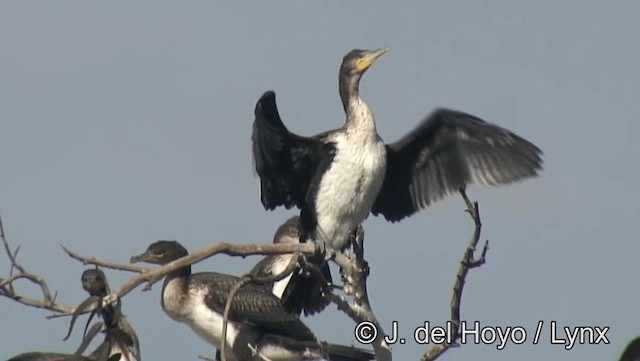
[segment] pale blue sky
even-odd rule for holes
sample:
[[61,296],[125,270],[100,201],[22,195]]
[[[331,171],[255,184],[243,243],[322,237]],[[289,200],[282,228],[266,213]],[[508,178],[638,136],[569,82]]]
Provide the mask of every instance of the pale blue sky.
[[[499,352],[494,345],[466,345],[448,352],[444,360],[544,360],[614,360],[628,340],[640,333],[639,290],[634,264],[640,251],[637,235],[640,150],[635,139],[640,130],[639,6],[636,2],[571,1],[399,2],[368,1],[186,2],[155,1],[59,1],[55,2],[5,1],[0,4],[0,211],[13,246],[22,245],[21,260],[28,268],[47,276],[63,303],[76,304],[84,298],[79,281],[83,266],[67,258],[58,247],[61,243],[79,252],[124,262],[157,239],[177,239],[192,251],[213,242],[270,242],[274,231],[293,211],[265,212],[259,201],[259,184],[252,171],[250,139],[255,100],[267,89],[275,89],[282,118],[292,131],[307,135],[340,126],[344,119],[337,91],[337,73],[342,56],[351,49],[390,46],[391,50],[365,74],[360,91],[376,115],[380,135],[394,142],[437,105],[465,111],[508,128],[540,146],[546,154],[543,177],[500,189],[471,187],[469,195],[480,202],[484,225],[483,237],[492,240],[487,264],[469,275],[462,304],[462,319],[498,326],[524,326],[529,333],[525,345],[509,345]],[[374,309],[385,324],[397,319],[405,337],[426,320],[442,325],[448,317],[450,294],[458,262],[473,228],[457,195],[395,225],[375,217],[365,221],[367,257],[372,268],[369,284]],[[151,293],[134,292],[124,299],[125,312],[138,331],[145,360],[192,360],[213,350],[186,328],[161,313],[158,284]],[[46,321],[45,313],[1,299],[0,359],[31,350],[74,350],[81,334],[62,344],[68,320]],[[554,320],[565,326],[610,326],[610,345],[579,345],[569,351],[549,343],[549,322]],[[334,342],[352,343],[354,323],[334,308],[306,321],[321,338]],[[258,260],[218,256],[195,266],[195,271],[212,270],[240,275]],[[412,342],[394,347],[395,360],[417,359],[425,347]],[[540,344],[531,343],[538,319],[546,322]],[[129,278],[128,273],[108,272],[113,288]],[[4,273],[9,265],[3,256],[0,267]]]

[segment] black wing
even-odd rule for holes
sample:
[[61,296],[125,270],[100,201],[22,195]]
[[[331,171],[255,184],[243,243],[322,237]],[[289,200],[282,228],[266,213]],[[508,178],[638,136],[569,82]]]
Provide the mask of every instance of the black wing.
[[387,167],[385,179],[381,190],[372,208],[373,215],[382,215],[388,220],[394,222],[405,218],[437,201],[467,184],[496,185],[506,184],[536,176],[542,168],[542,151],[532,143],[503,128],[486,122],[472,115],[457,111],[442,108],[435,111],[422,121],[420,125],[397,142],[387,145]]
[[288,209],[295,205],[299,208],[303,207],[308,188],[316,171],[323,160],[331,157],[331,148],[322,142],[321,136],[311,137],[302,137],[288,131],[280,118],[273,91],[266,91],[256,104],[252,138],[253,146],[253,157],[256,171],[260,178],[261,184],[261,201],[265,209],[272,210],[279,206],[284,206]]
[[[246,284],[236,293],[229,314],[229,320],[251,324],[267,332],[289,337],[301,341],[316,341],[315,334],[301,321],[298,316],[287,312],[282,306],[279,298],[272,294],[270,290],[262,285]],[[196,280],[208,283],[209,292],[205,298],[207,306],[218,313],[223,314],[229,293],[238,281],[237,277],[212,272],[195,274]]]

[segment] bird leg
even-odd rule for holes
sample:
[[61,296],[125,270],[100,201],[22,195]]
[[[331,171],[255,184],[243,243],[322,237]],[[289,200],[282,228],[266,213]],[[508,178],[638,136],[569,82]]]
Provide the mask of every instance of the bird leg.
[[369,276],[370,272],[370,268],[368,262],[364,258],[364,243],[363,245],[364,237],[364,227],[360,224],[354,231],[351,236],[351,244],[353,248],[356,260],[356,261],[360,263],[361,267],[360,271],[362,272],[365,278]]
[[312,256],[313,259],[324,259],[326,260],[327,255],[327,251],[331,249],[330,247],[327,247],[326,242],[324,239],[316,239],[314,243],[315,247],[315,250],[313,255]]
[[[340,287],[330,282],[322,275],[321,268],[324,264],[318,265],[312,262],[309,262],[305,254],[301,254],[299,261],[300,268],[299,272],[304,273],[305,276],[318,278],[320,280],[326,285],[326,288],[333,289]],[[330,248],[328,252],[333,252]]]
[[368,263],[364,258],[364,228],[360,224],[353,232],[350,237],[350,241],[349,245],[353,248],[353,253],[354,257],[349,258],[350,262],[353,266],[353,268],[345,269],[340,267],[341,278],[344,285],[343,290],[348,295],[354,296],[358,289],[357,284],[368,277],[370,272],[370,268]]

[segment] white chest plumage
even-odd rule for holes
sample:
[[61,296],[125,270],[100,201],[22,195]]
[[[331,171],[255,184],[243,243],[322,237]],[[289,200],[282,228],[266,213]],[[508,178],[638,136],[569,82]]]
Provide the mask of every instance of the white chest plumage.
[[[187,325],[204,341],[220,349],[222,337],[223,316],[206,306],[204,298],[209,290],[205,287],[190,287],[187,295],[182,293],[179,278],[166,281],[167,284],[162,294],[164,312],[174,320]],[[232,350],[240,332],[244,335],[240,338],[245,342],[249,340],[251,345],[261,355],[255,355],[251,360],[263,360],[263,356],[273,361],[297,361],[304,358],[315,359],[320,356],[310,350],[289,350],[276,344],[265,342],[264,336],[250,325],[229,321],[227,327],[227,360],[237,360]]]
[[[271,274],[276,275],[282,273],[286,268],[290,262],[293,257],[292,253],[291,255],[282,255],[274,258],[274,262],[271,267]],[[275,282],[272,288],[272,293],[279,298],[281,298],[292,276],[292,272],[289,275],[279,281]]]
[[[202,339],[210,344],[220,348],[221,344],[223,319],[222,315],[215,312],[206,306],[204,299],[208,291],[206,287],[198,288],[189,287],[187,296],[183,292],[179,284],[181,280],[177,279],[168,280],[162,295],[164,312],[173,320],[187,325]],[[236,322],[229,321],[227,327],[227,343],[228,347],[232,347],[238,334],[239,326]]]
[[317,237],[324,240],[328,246],[340,250],[346,246],[351,232],[368,217],[371,208],[381,188],[386,169],[386,150],[382,141],[376,134],[372,115],[368,107],[363,102],[354,107],[353,111],[360,113],[353,115],[367,120],[343,132],[335,132],[330,140],[336,144],[336,152],[331,166],[327,169],[320,182],[316,198],[315,208],[318,225],[316,230]]

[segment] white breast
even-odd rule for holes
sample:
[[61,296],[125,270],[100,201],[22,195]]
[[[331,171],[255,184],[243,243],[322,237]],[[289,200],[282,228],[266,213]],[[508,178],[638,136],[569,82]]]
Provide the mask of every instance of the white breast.
[[[272,264],[271,271],[273,275],[277,275],[284,271],[293,257],[293,255],[285,255],[281,256],[278,256],[277,260]],[[279,298],[282,298],[282,295],[288,284],[292,274],[290,273],[289,275],[279,281],[275,282],[272,289],[272,293]]]
[[367,218],[371,208],[381,188],[386,168],[386,150],[380,138],[376,135],[359,137],[346,133],[340,132],[335,134],[333,141],[336,141],[336,153],[331,165],[322,178],[319,187],[315,205],[318,224],[317,229],[318,237],[325,240],[330,247],[341,250],[346,246],[350,233]]
[[[208,291],[206,288],[190,288],[186,297],[182,294],[182,290],[179,284],[180,280],[175,279],[164,281],[167,283],[162,295],[165,313],[171,318],[176,321],[187,325],[201,338],[210,344],[220,348],[221,344],[223,319],[222,315],[215,312],[206,306],[204,299]],[[238,325],[234,322],[229,321],[227,325],[227,346],[232,347],[238,332]]]
[[[189,316],[185,321],[194,332],[205,341],[219,348],[221,347],[223,320],[222,315],[212,311],[202,302],[197,302],[197,304],[191,307],[192,311]],[[232,347],[238,334],[239,325],[235,322],[229,321],[227,325],[227,337],[226,342],[229,347]]]

